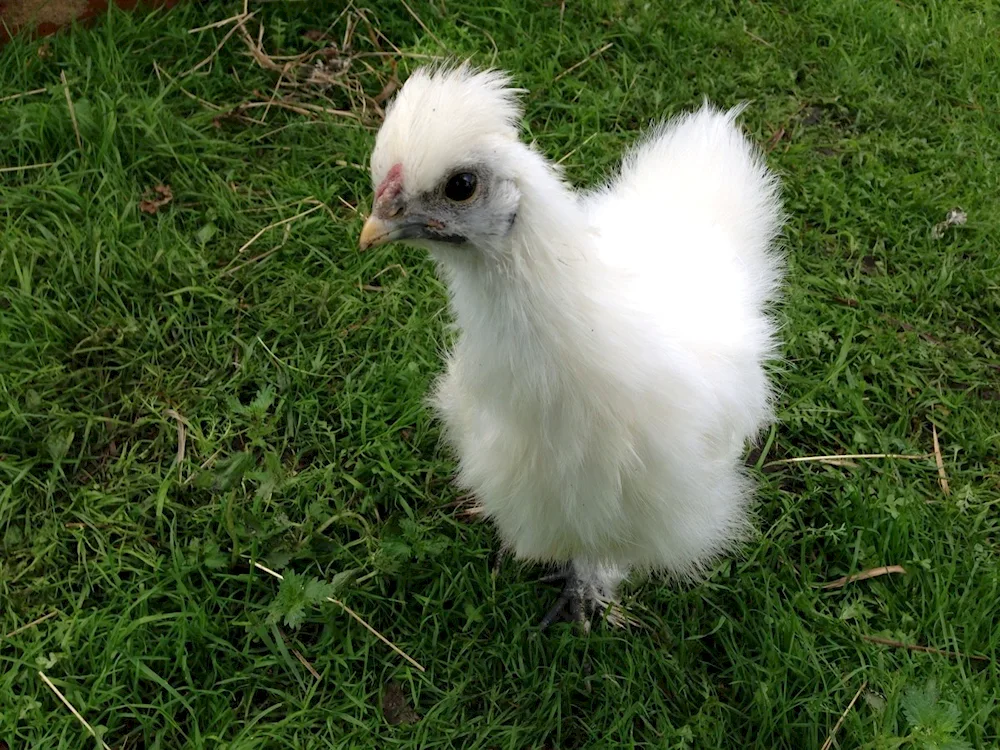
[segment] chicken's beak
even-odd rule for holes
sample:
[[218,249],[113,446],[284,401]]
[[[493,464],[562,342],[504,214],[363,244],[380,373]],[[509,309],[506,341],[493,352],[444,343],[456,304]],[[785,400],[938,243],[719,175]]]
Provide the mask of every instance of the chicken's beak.
[[465,243],[466,238],[457,234],[448,232],[442,222],[419,215],[410,215],[400,209],[386,218],[374,213],[366,220],[359,237],[359,246],[362,251],[396,241],[417,240],[456,244]]
[[362,229],[359,239],[360,250],[364,251],[369,249],[386,243],[394,239],[393,234],[394,227],[391,223],[372,215],[366,221]]

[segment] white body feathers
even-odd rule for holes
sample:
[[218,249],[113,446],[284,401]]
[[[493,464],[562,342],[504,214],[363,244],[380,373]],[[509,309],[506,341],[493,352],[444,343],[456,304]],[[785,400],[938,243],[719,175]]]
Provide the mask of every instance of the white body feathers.
[[[430,115],[421,114],[428,98],[448,112],[443,152],[421,158],[445,160],[467,148],[478,153],[492,116],[496,133],[486,135],[494,161],[511,171],[521,197],[510,233],[481,251],[432,247],[449,288],[460,335],[432,398],[460,464],[459,482],[478,497],[508,548],[519,558],[543,562],[570,562],[607,597],[628,569],[655,570],[687,578],[746,534],[751,487],[740,460],[746,444],[773,418],[765,362],[775,355],[775,327],[766,310],[780,282],[781,264],[773,245],[781,222],[777,182],[735,123],[736,112],[722,113],[708,107],[657,128],[624,160],[620,174],[605,188],[580,196],[562,182],[557,170],[532,148],[516,140],[517,106],[502,77],[459,69],[437,74],[418,73],[403,89],[381,133],[372,162],[376,181],[399,159],[406,177],[434,170],[406,162]],[[474,138],[461,130],[470,85],[475,90]]]

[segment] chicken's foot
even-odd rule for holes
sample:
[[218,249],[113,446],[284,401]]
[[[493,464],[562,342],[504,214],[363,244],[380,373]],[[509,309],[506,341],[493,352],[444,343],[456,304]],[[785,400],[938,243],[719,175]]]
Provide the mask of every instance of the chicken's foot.
[[564,587],[556,602],[542,619],[538,629],[543,630],[553,623],[560,620],[575,622],[579,625],[584,633],[589,632],[592,618],[595,612],[603,611],[606,603],[601,601],[592,584],[578,576],[572,567],[568,567],[566,570],[543,577],[539,582],[546,583],[564,581]]

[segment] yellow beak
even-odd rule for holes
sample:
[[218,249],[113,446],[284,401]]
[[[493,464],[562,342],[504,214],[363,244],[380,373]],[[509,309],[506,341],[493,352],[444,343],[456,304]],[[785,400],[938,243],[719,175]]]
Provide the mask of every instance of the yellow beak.
[[359,241],[360,250],[363,251],[386,243],[391,240],[391,234],[393,227],[386,222],[374,216],[370,216],[366,221],[360,234]]

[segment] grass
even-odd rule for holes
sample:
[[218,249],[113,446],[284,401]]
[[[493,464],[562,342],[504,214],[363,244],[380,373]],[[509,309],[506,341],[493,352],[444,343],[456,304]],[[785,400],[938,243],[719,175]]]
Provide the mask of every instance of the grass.
[[[421,403],[446,341],[446,298],[425,257],[403,247],[358,254],[355,244],[371,189],[364,167],[378,120],[272,105],[233,110],[243,102],[268,102],[280,76],[248,55],[246,42],[228,26],[187,32],[241,12],[239,4],[210,2],[134,17],[114,11],[95,27],[0,49],[0,411],[0,748],[101,747],[38,675],[44,673],[111,748],[820,748],[849,704],[833,748],[993,748],[999,745],[1000,462],[1000,178],[995,147],[1000,126],[1000,6],[993,2],[794,1],[763,3],[497,0],[476,5],[410,0],[365,15],[400,51],[355,64],[350,75],[374,97],[396,61],[401,78],[425,56],[450,52],[510,69],[525,88],[529,134],[581,184],[598,179],[648,121],[695,106],[706,95],[724,106],[752,99],[744,120],[785,179],[790,260],[779,424],[754,459],[760,480],[759,539],[696,587],[637,582],[628,592],[648,631],[534,632],[552,593],[535,587],[536,571],[508,563],[494,571],[495,541],[488,527],[464,517],[449,479],[453,468]],[[374,50],[357,11],[333,4],[253,3],[247,27],[273,56],[320,48],[301,33],[329,27],[340,41],[354,22],[356,50]],[[951,493],[943,492],[934,458],[767,464],[800,455],[932,453],[935,429]],[[299,91],[297,101],[354,112],[361,94],[338,87]],[[908,570],[826,590],[821,583],[887,564]],[[420,672],[326,597],[335,597],[427,669]],[[969,220],[935,240],[932,229],[957,205]],[[170,203],[140,211],[157,185],[170,186]],[[250,564],[254,560],[286,576],[283,584]]]

